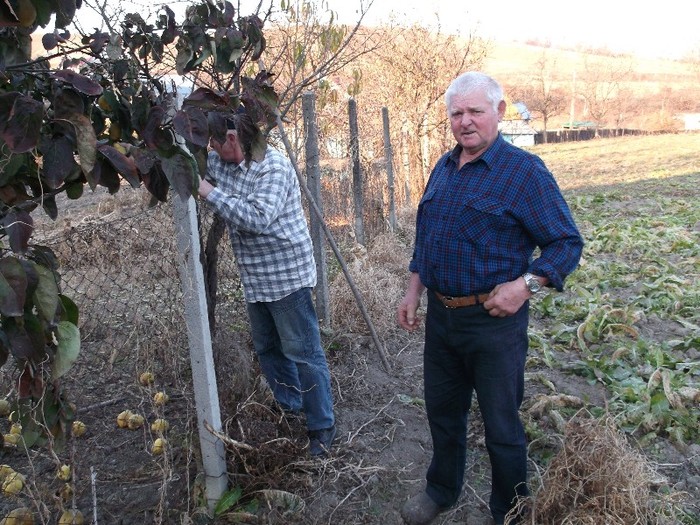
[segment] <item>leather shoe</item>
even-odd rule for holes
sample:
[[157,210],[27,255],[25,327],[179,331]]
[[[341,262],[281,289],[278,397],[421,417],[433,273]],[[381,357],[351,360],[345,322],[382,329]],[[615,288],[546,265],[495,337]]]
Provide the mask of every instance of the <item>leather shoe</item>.
[[309,452],[312,457],[321,457],[325,456],[329,453],[337,432],[335,424],[331,427],[326,429],[322,429],[309,432]]
[[423,491],[409,499],[403,506],[401,510],[401,515],[407,525],[428,525],[443,509],[437,505],[427,493]]

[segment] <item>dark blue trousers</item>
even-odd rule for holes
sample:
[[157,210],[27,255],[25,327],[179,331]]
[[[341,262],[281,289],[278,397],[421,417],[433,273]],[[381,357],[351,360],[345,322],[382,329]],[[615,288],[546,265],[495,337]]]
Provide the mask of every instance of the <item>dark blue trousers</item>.
[[429,290],[426,323],[426,337],[424,351],[424,378],[426,409],[433,442],[433,457],[426,476],[427,482],[426,492],[441,507],[450,507],[459,499],[464,479],[467,447],[466,440],[468,415],[475,392],[485,427],[485,441],[492,469],[492,491],[489,504],[496,523],[503,523],[503,518],[513,505],[516,495],[527,495],[527,446],[525,433],[519,414],[524,392],[524,368],[528,345],[527,329],[529,303],[525,304],[514,316],[503,318],[491,317],[481,305],[449,310]]

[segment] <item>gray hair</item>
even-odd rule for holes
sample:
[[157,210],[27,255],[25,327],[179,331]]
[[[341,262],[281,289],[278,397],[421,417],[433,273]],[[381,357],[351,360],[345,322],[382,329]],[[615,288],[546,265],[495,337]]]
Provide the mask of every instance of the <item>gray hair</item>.
[[494,111],[497,111],[499,103],[504,99],[503,91],[499,83],[491,77],[483,73],[474,71],[470,71],[461,74],[451,82],[445,93],[445,103],[449,114],[452,98],[458,95],[466,95],[478,90],[482,90],[488,101],[492,104]]

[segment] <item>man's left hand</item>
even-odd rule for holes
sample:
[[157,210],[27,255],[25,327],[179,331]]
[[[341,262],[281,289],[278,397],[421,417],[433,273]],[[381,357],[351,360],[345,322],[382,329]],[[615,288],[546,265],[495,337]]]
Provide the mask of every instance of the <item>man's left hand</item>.
[[484,308],[488,311],[491,316],[498,317],[504,317],[514,315],[532,295],[521,277],[516,280],[497,285],[491,292],[488,299],[483,304]]

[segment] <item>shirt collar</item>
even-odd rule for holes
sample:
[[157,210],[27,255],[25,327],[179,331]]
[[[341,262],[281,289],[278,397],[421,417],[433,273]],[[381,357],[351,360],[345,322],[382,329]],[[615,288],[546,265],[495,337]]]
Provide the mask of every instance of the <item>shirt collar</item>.
[[[502,137],[500,131],[497,137],[493,143],[477,158],[470,162],[475,163],[482,160],[488,168],[491,168],[498,157],[502,148],[506,141]],[[457,144],[450,153],[447,160],[453,162],[457,167],[462,149],[461,145]]]

